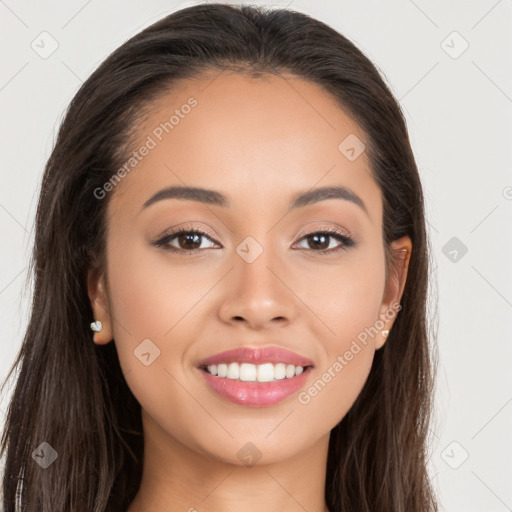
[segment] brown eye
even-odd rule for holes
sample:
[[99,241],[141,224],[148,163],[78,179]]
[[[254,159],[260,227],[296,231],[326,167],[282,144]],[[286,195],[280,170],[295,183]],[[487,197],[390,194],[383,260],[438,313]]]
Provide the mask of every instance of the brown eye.
[[[356,245],[356,242],[350,237],[335,228],[328,228],[323,230],[315,231],[306,234],[300,239],[308,241],[307,248],[319,254],[331,254],[342,250],[346,250]],[[341,243],[336,247],[330,247],[332,238]]]
[[[205,238],[212,241],[209,235],[201,231],[181,228],[166,235],[152,244],[155,246],[161,247],[165,250],[173,252],[200,252],[204,250],[201,246],[202,239]],[[172,241],[176,241],[177,246],[171,244]]]

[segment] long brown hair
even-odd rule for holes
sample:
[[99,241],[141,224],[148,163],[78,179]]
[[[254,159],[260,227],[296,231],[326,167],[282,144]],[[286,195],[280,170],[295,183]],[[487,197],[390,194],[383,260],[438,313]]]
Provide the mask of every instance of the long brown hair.
[[[429,429],[436,362],[428,323],[427,300],[430,249],[426,231],[422,188],[401,108],[370,60],[355,45],[333,28],[304,14],[288,10],[209,3],[178,10],[137,34],[112,53],[83,84],[68,107],[44,173],[36,216],[36,237],[29,269],[35,278],[30,321],[20,350],[3,386],[17,368],[19,372],[8,411],[0,452],[6,455],[3,488],[5,512],[17,510],[44,512],[125,511],[139,488],[142,472],[143,442],[140,406],[123,378],[114,342],[101,347],[93,343],[89,324],[94,320],[86,286],[87,269],[104,265],[106,236],[105,215],[110,194],[100,201],[94,193],[127,159],[142,112],[179,79],[196,76],[207,70],[232,70],[251,74],[288,72],[319,85],[332,94],[342,108],[365,131],[372,174],[383,194],[383,235],[388,273],[394,267],[389,243],[407,234],[411,238],[413,249],[399,315],[383,348],[377,351],[369,377],[352,408],[331,432],[327,464],[325,499],[331,512],[430,512],[438,509],[427,473]],[[45,443],[55,451],[59,458],[44,471],[36,462],[38,453],[53,453]]]

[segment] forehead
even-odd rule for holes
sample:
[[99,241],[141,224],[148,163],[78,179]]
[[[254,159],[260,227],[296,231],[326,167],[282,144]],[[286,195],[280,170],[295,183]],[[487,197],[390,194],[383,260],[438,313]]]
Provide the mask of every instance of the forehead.
[[353,191],[363,199],[372,222],[378,224],[381,218],[380,190],[371,176],[367,155],[364,151],[356,158],[347,158],[346,146],[353,146],[359,152],[366,139],[364,132],[341,108],[331,95],[320,86],[293,75],[265,75],[255,78],[238,72],[206,72],[199,77],[181,81],[155,101],[136,127],[135,151],[146,146],[145,156],[138,155],[135,164],[115,188],[111,201],[113,209],[139,210],[147,199],[160,189],[172,185],[198,187],[222,191],[229,199],[231,209],[257,208],[264,204],[282,208],[296,192],[319,187],[343,185]]

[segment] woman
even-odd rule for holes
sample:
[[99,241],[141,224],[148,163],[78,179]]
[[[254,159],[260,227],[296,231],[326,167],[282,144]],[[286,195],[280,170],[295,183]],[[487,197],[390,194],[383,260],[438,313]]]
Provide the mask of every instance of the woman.
[[434,373],[426,317],[429,256],[421,185],[401,109],[371,62],[346,38],[318,20],[293,11],[205,4],[177,11],[139,33],[110,55],[82,86],[70,104],[45,170],[37,213],[33,266],[36,280],[30,323],[14,367],[20,367],[1,445],[6,458],[3,486],[5,510],[50,511],[273,510],[419,512],[438,510],[427,472],[427,437]]

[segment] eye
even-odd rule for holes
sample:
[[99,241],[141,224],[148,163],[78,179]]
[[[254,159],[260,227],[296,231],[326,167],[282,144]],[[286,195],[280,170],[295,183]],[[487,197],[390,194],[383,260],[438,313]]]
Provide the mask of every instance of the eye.
[[[312,231],[303,236],[300,240],[306,240],[310,239],[314,242],[307,244],[311,247],[315,247],[320,250],[315,249],[312,251],[321,254],[332,254],[342,250],[346,250],[356,246],[357,244],[354,240],[343,232],[333,227],[329,227],[318,231]],[[336,247],[330,247],[329,239],[334,239],[339,241],[341,243]]]
[[[200,253],[205,250],[205,247],[201,247],[201,239],[208,239],[214,246],[216,242],[214,242],[209,234],[203,231],[195,229],[180,228],[165,235],[151,244],[155,246],[174,253],[187,253],[190,255]],[[312,231],[302,236],[299,242],[303,240],[313,240],[313,243],[309,243],[307,249],[319,254],[332,254],[342,250],[346,250],[357,245],[356,241],[338,229],[331,227],[320,230]],[[339,242],[338,246],[332,247],[328,239],[334,239]],[[171,245],[171,242],[176,242],[178,246]]]
[[[205,249],[200,247],[202,238],[206,238],[211,241],[213,241],[208,234],[202,231],[193,229],[181,228],[167,234],[160,239],[151,244],[157,247],[160,247],[167,251],[179,253],[189,252],[189,254],[196,252],[201,252]],[[176,239],[178,247],[169,244]]]

